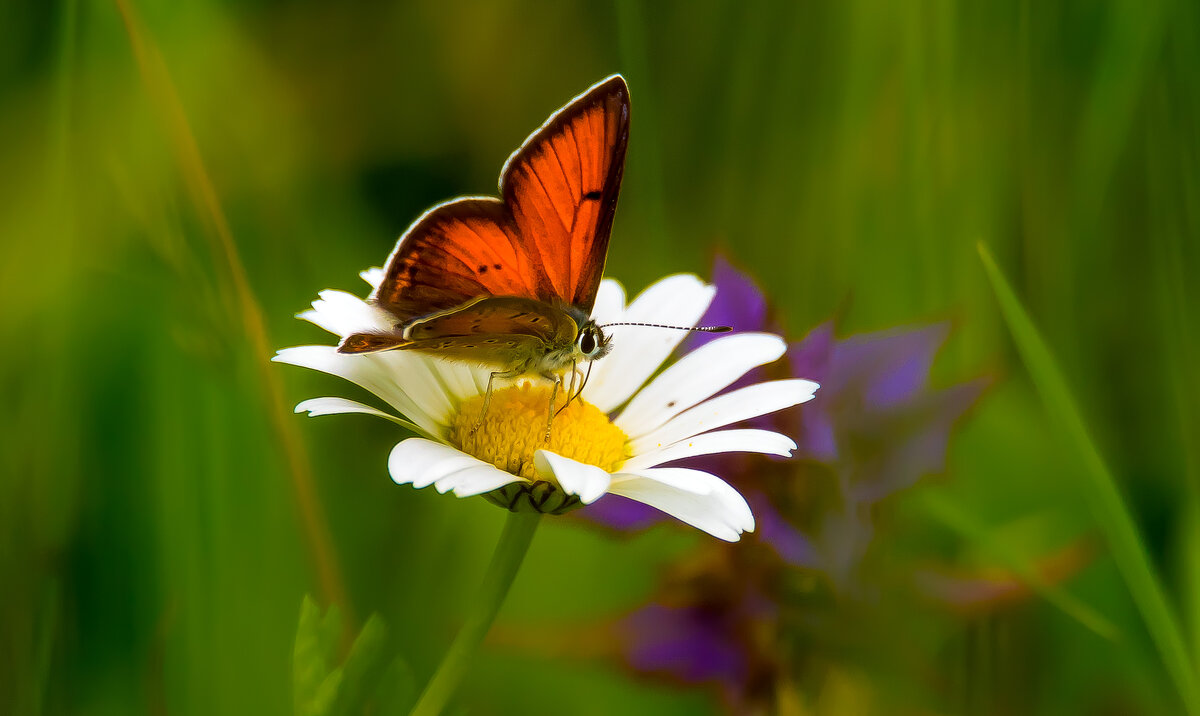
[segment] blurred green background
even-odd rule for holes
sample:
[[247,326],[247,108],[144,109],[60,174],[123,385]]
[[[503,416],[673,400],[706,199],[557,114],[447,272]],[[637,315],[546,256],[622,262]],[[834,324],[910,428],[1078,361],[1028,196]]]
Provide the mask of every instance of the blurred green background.
[[[365,293],[357,271],[382,262],[398,235],[426,206],[458,194],[492,193],[501,162],[553,109],[610,72],[624,72],[633,97],[631,146],[607,269],[633,292],[672,271],[706,272],[718,248],[760,279],[793,340],[836,313],[843,333],[949,318],[956,328],[937,365],[936,384],[987,374],[996,382],[953,440],[948,475],[889,502],[889,556],[963,564],[1033,560],[1081,540],[1097,549],[1064,588],[1116,628],[1108,639],[1035,596],[969,615],[928,609],[897,613],[943,688],[932,695],[861,672],[878,713],[1179,713],[1185,706],[1160,650],[1177,637],[1187,665],[1200,647],[1200,290],[1200,6],[1189,0],[957,2],[634,3],[63,0],[4,3],[0,11],[0,362],[6,407],[0,417],[0,714],[290,714],[292,642],[303,594],[343,604],[355,624],[378,611],[421,682],[436,665],[477,585],[504,515],[491,505],[393,486],[384,465],[398,432],[388,422],[353,416],[306,421],[289,410],[307,396],[357,394],[333,378],[265,363],[276,348],[330,340],[293,316],[327,286]],[[580,635],[645,600],[664,566],[708,536],[672,526],[620,541],[567,520],[546,520],[499,623],[460,698],[470,713],[706,713],[719,709],[708,693],[636,680]],[[1097,448],[1111,469],[1165,591],[1170,638],[1154,641],[1106,541],[1106,516],[1091,509],[1087,464],[1026,371],[976,250],[985,241],[1050,347]]]

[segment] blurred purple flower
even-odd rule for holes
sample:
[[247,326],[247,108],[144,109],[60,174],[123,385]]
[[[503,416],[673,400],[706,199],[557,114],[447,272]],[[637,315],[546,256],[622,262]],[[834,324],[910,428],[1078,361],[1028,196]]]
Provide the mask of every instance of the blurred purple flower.
[[746,667],[744,649],[729,640],[730,633],[738,630],[734,621],[743,615],[720,609],[705,609],[701,607],[672,607],[655,603],[640,609],[624,619],[619,628],[629,649],[630,665],[639,672],[659,673],[691,683],[707,681],[728,682],[732,685],[741,683],[745,677]]
[[[701,320],[701,325],[720,326],[731,326],[737,331],[758,331],[768,329],[766,297],[748,275],[737,270],[723,256],[717,256],[714,261],[712,280],[717,289],[717,295]],[[692,333],[685,344],[685,350],[689,351],[718,338],[720,334],[704,333]]]
[[705,551],[672,567],[662,582],[657,600],[618,620],[610,629],[625,663],[636,672],[679,684],[708,684],[718,689],[726,703],[737,712],[771,712],[774,685],[784,669],[778,650],[780,608],[777,600],[769,596],[771,577],[776,571],[777,559],[763,560],[764,550],[743,544],[741,549],[718,548]]
[[[836,339],[833,322],[827,322],[790,347],[784,376],[815,380],[822,386],[813,402],[768,417],[766,427],[791,435],[799,446],[792,460],[775,461],[747,455],[722,455],[722,473],[745,495],[756,517],[756,539],[722,551],[724,558],[706,561],[683,580],[669,579],[653,602],[631,613],[616,626],[625,659],[634,670],[685,683],[708,683],[718,687],[735,712],[770,711],[778,686],[773,675],[785,674],[772,634],[780,633],[778,573],[797,567],[821,571],[831,586],[848,586],[873,539],[875,505],[884,498],[944,469],[948,441],[953,425],[979,397],[987,382],[978,380],[942,389],[931,389],[928,374],[949,330],[946,324],[909,327]],[[768,328],[768,308],[762,293],[749,277],[718,257],[712,274],[718,295],[702,322],[752,331]],[[579,512],[581,516],[620,531],[641,529],[660,521],[662,515],[644,505],[609,495]],[[712,336],[697,333],[692,343],[711,341]]]
[[987,381],[979,380],[936,391],[929,389],[928,377],[935,354],[946,338],[949,326],[941,324],[856,335],[840,341],[834,339],[831,322],[814,329],[804,340],[788,349],[793,372],[822,383],[822,392],[809,409],[801,412],[796,432],[799,457],[844,468],[852,501],[875,501],[944,468],[946,447],[952,425],[978,398]]
[[[882,499],[913,485],[922,477],[944,471],[949,434],[957,421],[980,396],[988,381],[980,379],[938,390],[929,388],[929,375],[935,355],[947,337],[948,327],[945,323],[856,335],[840,341],[834,338],[833,324],[825,323],[789,349],[792,371],[822,383],[822,392],[807,410],[790,413],[799,417],[793,434],[798,442],[797,457],[825,466],[832,474],[837,499],[801,530],[780,529],[773,541],[782,557],[797,565],[822,569],[840,584],[845,584],[873,538],[872,507]],[[796,544],[817,544],[817,562],[795,558]]]
[[[953,425],[979,396],[986,382],[981,380],[933,391],[927,383],[932,363],[949,330],[946,324],[912,327],[835,339],[833,323],[827,321],[789,349],[790,376],[815,380],[823,386],[815,399],[807,405],[760,419],[757,426],[789,433],[798,441],[797,459],[820,464],[833,471],[841,497],[840,514],[830,514],[818,524],[801,526],[784,516],[791,500],[777,493],[777,487],[754,478],[767,461],[748,455],[724,455],[720,466],[712,466],[710,458],[689,461],[702,469],[719,469],[746,496],[757,518],[759,539],[769,542],[788,563],[841,574],[870,539],[869,505],[944,468],[946,445]],[[712,272],[718,295],[702,320],[705,325],[730,325],[742,332],[768,329],[768,308],[763,294],[752,279],[718,255]],[[579,512],[579,516],[620,531],[637,531],[665,519],[651,507],[610,495]],[[690,338],[692,348],[715,337],[698,333]],[[762,380],[762,376],[747,376],[747,380]]]

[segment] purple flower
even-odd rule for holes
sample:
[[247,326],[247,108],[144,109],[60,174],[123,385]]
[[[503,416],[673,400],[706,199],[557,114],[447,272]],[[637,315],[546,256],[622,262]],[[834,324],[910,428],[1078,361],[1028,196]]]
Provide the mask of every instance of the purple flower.
[[679,678],[685,682],[726,681],[736,684],[744,680],[746,668],[745,651],[728,637],[737,627],[731,623],[743,615],[725,609],[696,606],[671,607],[661,604],[653,603],[631,614],[621,623],[619,630],[628,646],[630,665],[639,672],[658,673]]
[[[789,349],[792,371],[810,376],[823,385],[820,395],[805,410],[791,413],[798,420],[793,430],[782,430],[798,439],[797,457],[824,468],[823,479],[832,482],[835,496],[825,510],[808,510],[816,516],[792,532],[782,528],[773,541],[784,558],[798,565],[819,568],[831,575],[838,584],[845,584],[873,538],[873,506],[883,499],[916,483],[922,477],[943,471],[950,432],[957,421],[979,397],[988,382],[983,378],[942,389],[931,389],[928,376],[935,356],[947,336],[948,325],[938,324],[856,335],[837,341],[832,323],[825,323]],[[815,563],[792,557],[796,544],[815,545],[819,556]],[[771,495],[778,502],[787,495]]]
[[987,381],[978,380],[937,391],[929,389],[928,376],[935,354],[945,339],[949,328],[942,324],[862,334],[839,341],[833,337],[833,325],[826,322],[789,350],[793,373],[808,375],[823,385],[821,393],[809,408],[801,412],[796,432],[799,457],[844,468],[853,501],[874,501],[916,482],[921,476],[943,470],[949,433],[954,423],[977,399]]
[[[823,569],[840,582],[872,539],[871,505],[926,476],[943,470],[948,439],[953,425],[978,398],[987,381],[978,380],[935,391],[929,384],[930,367],[949,330],[945,323],[835,338],[833,322],[826,322],[788,349],[789,377],[814,379],[823,387],[809,404],[757,419],[753,426],[789,433],[797,442],[796,460],[777,463],[756,456],[740,454],[722,455],[718,467],[707,457],[689,461],[688,465],[724,474],[745,495],[756,516],[759,539],[771,545],[783,559],[796,566]],[[764,296],[752,279],[718,256],[712,271],[718,295],[702,320],[707,325],[731,325],[740,332],[768,329],[768,308]],[[664,519],[654,508],[610,495],[579,512],[583,518],[620,531],[640,530]],[[838,497],[827,511],[814,511],[808,504],[814,479],[831,483]],[[694,345],[714,339],[712,335],[698,334],[689,339]],[[763,471],[770,471],[775,479],[759,479]],[[790,473],[785,480],[774,474],[782,469]],[[747,380],[762,380],[762,375],[748,375]],[[817,516],[800,520],[800,513]]]
[[[723,257],[718,255],[715,259],[712,274],[712,282],[717,288],[717,295],[701,320],[701,325],[718,326],[730,326],[737,331],[756,331],[768,329],[766,297],[748,275],[737,270]],[[688,350],[692,350],[717,338],[720,334],[702,333],[693,333],[685,345]]]
[[649,675],[675,684],[706,684],[717,689],[728,706],[738,712],[773,712],[774,684],[785,667],[778,648],[780,607],[768,594],[778,560],[763,561],[763,549],[727,549],[723,545],[701,552],[696,559],[676,565],[666,576],[655,601],[630,613],[611,626],[613,636],[625,663],[638,674]]
[[[986,384],[982,379],[937,390],[928,381],[932,364],[949,331],[946,324],[906,327],[837,339],[832,321],[815,328],[801,341],[790,346],[787,363],[758,369],[771,378],[795,377],[815,380],[822,386],[813,402],[763,418],[753,426],[777,430],[793,437],[799,446],[792,460],[773,460],[751,455],[722,455],[721,473],[744,494],[756,517],[757,533],[736,546],[705,550],[681,580],[676,572],[665,581],[654,600],[619,621],[615,632],[625,660],[634,670],[678,683],[706,683],[717,687],[735,712],[771,712],[783,676],[791,672],[786,649],[780,649],[782,606],[792,603],[781,587],[799,574],[796,568],[820,571],[834,589],[849,587],[875,533],[874,514],[879,501],[944,468],[947,445],[953,425],[978,398]],[[752,331],[768,327],[768,305],[752,280],[719,257],[714,267],[717,297],[702,322]],[[620,531],[641,529],[661,520],[653,508],[609,496],[581,511],[581,516]],[[689,339],[701,343],[713,337],[701,334]]]

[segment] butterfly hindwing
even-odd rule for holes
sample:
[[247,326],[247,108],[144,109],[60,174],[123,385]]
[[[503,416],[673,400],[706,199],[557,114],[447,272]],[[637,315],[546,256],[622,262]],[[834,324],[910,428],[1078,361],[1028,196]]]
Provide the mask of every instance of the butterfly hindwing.
[[509,158],[500,177],[501,198],[464,198],[433,207],[408,229],[389,258],[383,280],[371,297],[402,322],[461,305],[483,295],[531,298],[546,304],[564,303],[590,313],[603,269],[624,161],[629,125],[629,96],[624,80],[616,75],[594,86],[554,115]]
[[539,339],[532,336],[516,334],[476,334],[464,336],[448,336],[405,342],[395,347],[401,350],[414,350],[434,354],[443,359],[494,367],[499,362],[498,357],[502,357],[507,365],[521,365],[525,358],[536,356],[545,344]]
[[572,343],[579,329],[576,323],[565,311],[530,299],[506,296],[502,297],[481,297],[458,307],[413,320],[403,329],[403,338],[408,341],[432,340],[439,338],[484,335],[515,335],[535,337],[547,344]]
[[573,344],[579,329],[576,320],[563,310],[526,298],[484,296],[457,307],[414,319],[397,333],[356,333],[346,337],[338,347],[341,353],[365,353],[396,349],[430,351],[449,359],[473,359],[469,356],[459,355],[475,351],[474,359],[487,363],[498,362],[481,358],[486,354],[520,351],[525,355],[535,355],[538,347],[560,347]]

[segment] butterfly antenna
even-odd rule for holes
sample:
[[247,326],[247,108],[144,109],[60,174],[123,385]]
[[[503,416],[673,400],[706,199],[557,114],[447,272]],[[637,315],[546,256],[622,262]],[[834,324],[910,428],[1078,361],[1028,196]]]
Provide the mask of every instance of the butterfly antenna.
[[730,332],[734,329],[730,326],[695,326],[695,327],[636,322],[617,322],[598,326],[598,328],[606,328],[616,326],[637,326],[679,330],[695,332],[716,333]]

